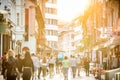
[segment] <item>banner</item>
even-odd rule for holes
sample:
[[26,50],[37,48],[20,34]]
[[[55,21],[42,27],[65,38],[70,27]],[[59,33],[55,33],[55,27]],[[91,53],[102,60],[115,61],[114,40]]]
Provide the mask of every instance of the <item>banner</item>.
[[7,26],[8,25],[4,23],[0,23],[0,33],[1,33],[5,34],[6,32]]

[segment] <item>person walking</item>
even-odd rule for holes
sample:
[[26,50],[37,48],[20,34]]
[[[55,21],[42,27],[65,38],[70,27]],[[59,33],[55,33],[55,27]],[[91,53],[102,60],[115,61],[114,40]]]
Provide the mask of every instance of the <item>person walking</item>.
[[39,63],[38,74],[38,78],[39,80],[42,72],[42,58],[39,54],[38,58],[39,56]]
[[63,70],[64,80],[68,80],[68,73],[69,65],[69,61],[67,56],[65,56],[63,62],[62,61],[62,66]]
[[73,79],[74,77],[75,79],[76,73],[77,60],[75,57],[76,56],[71,56],[70,62],[70,66],[72,70]]
[[5,73],[6,66],[7,56],[7,52],[4,52],[2,58],[2,70],[1,75],[2,73],[4,80],[6,78]]
[[42,64],[42,69],[43,79],[46,80],[47,70],[48,65],[46,57],[43,57]]
[[87,58],[84,58],[84,66],[86,74],[86,76],[89,76],[89,65],[90,61],[89,58],[85,57]]
[[80,71],[82,64],[82,62],[79,54],[77,57],[77,68],[78,72],[77,70],[77,75],[80,76]]
[[60,71],[59,66],[59,61],[57,57],[55,58],[56,60],[55,61],[56,69],[56,73],[59,73],[60,72],[59,69]]
[[32,55],[32,59],[34,67],[34,72],[33,79],[37,80],[35,79],[37,79],[37,72],[40,65],[39,60],[39,59],[33,52]]
[[8,53],[8,59],[6,63],[6,70],[5,68],[6,76],[6,80],[16,80],[17,74],[17,69],[18,71],[16,61],[14,57],[14,53],[13,50],[10,49],[10,51],[9,49],[7,55]]
[[50,78],[54,75],[54,68],[55,60],[51,54],[49,61],[47,62],[49,62],[49,66]]
[[57,56],[58,60],[58,64],[59,72],[62,72],[62,62],[64,58],[64,55],[61,53],[60,52]]
[[18,80],[20,80],[22,73],[22,64],[23,66],[22,62],[23,64],[23,59],[21,59],[21,54],[18,54],[17,56],[16,63],[17,61],[17,66],[19,73],[17,77]]
[[32,76],[34,71],[34,67],[33,62],[31,58],[30,53],[31,52],[27,51],[25,52],[25,56],[23,60],[23,76],[22,74],[23,80],[30,80]]

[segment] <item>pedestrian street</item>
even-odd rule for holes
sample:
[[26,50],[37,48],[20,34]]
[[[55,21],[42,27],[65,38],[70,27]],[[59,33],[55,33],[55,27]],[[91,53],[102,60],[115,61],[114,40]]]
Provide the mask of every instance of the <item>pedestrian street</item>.
[[[71,74],[72,75],[70,68],[69,70],[68,79],[69,80],[95,80],[94,76],[91,74],[89,75],[91,76],[86,76],[85,72],[84,71],[83,69],[80,73],[81,76],[76,76],[76,78],[72,78]],[[64,77],[62,73],[58,74],[56,74],[52,77],[50,79],[49,73],[48,76],[46,78],[46,80],[64,80]],[[42,78],[40,79],[33,79],[36,80],[45,80]]]
[[[82,76],[76,76],[76,78],[74,79],[73,77],[72,79],[71,72],[69,69],[68,80],[94,80],[96,79],[94,77],[91,73],[90,76],[86,76],[84,71],[81,71],[80,74]],[[48,76],[46,78],[46,80],[64,80],[64,77],[62,73],[58,74],[55,74],[51,79],[48,73]],[[37,79],[33,79],[34,80],[44,80],[42,76],[41,79],[35,78]],[[3,76],[1,74],[0,76],[0,80],[3,80]],[[19,79],[22,80],[22,79],[23,78]],[[32,79],[31,79],[31,80],[32,80]]]

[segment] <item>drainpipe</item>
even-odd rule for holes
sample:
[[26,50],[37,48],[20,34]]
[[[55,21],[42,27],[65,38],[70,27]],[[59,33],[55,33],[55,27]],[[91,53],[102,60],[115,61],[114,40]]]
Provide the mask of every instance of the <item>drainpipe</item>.
[[119,7],[118,10],[119,10],[118,13],[118,18],[120,18],[120,0],[118,0]]

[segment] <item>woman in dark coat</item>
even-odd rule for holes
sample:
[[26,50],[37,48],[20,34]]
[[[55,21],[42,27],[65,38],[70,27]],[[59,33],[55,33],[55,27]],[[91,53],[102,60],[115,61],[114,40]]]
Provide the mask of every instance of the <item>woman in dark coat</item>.
[[23,76],[23,80],[30,80],[34,70],[33,62],[30,55],[30,52],[27,51],[25,54],[25,58],[23,60],[23,75],[22,78]]
[[16,75],[12,75],[12,70],[16,71],[17,73],[17,68],[16,61],[14,57],[14,53],[13,50],[10,49],[7,54],[8,54],[8,59],[6,63],[6,71],[5,69],[6,73],[6,76],[7,80],[16,80],[17,74]]

